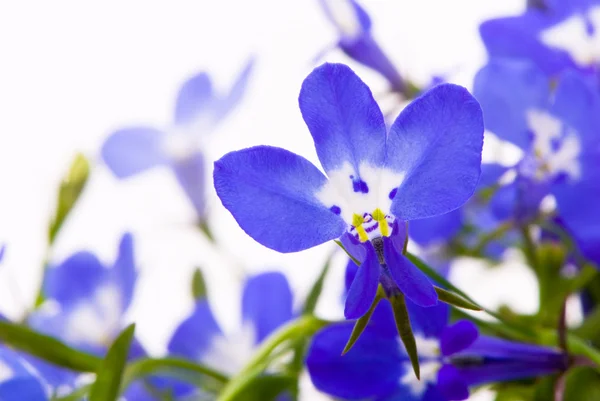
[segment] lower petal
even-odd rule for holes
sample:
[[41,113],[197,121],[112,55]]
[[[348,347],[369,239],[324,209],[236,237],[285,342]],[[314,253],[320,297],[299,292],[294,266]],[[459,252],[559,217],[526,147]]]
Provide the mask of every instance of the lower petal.
[[466,400],[469,396],[469,392],[467,384],[462,377],[460,371],[450,365],[444,365],[438,373],[438,377],[437,386],[439,391],[445,396],[447,400]]
[[394,280],[400,290],[406,297],[419,306],[427,307],[432,306],[437,304],[437,295],[433,286],[425,274],[405,257],[396,251],[391,241],[387,237],[384,240],[384,253],[387,265]]
[[367,249],[367,254],[364,262],[358,269],[357,273],[350,287],[346,301],[344,313],[347,319],[357,319],[364,315],[369,309],[375,297],[379,283],[380,267],[378,259],[371,245]]
[[447,326],[442,333],[440,340],[440,346],[442,355],[447,356],[461,351],[470,346],[475,341],[478,336],[478,329],[471,321],[461,320],[450,326]]

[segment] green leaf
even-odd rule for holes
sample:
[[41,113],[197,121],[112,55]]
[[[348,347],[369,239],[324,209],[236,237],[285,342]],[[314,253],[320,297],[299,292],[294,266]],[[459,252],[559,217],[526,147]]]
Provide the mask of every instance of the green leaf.
[[600,374],[593,370],[587,367],[577,367],[572,369],[567,373],[565,389],[563,400],[566,401],[585,401],[600,400]]
[[236,401],[269,401],[274,400],[283,392],[292,388],[295,384],[297,378],[293,376],[281,375],[264,375],[256,378],[247,386],[245,391],[236,398]]
[[416,377],[420,380],[420,370],[417,346],[412,330],[408,311],[406,305],[405,299],[403,294],[393,296],[389,299],[392,305],[393,312],[398,332],[408,354]]
[[544,401],[553,400],[555,391],[556,380],[556,376],[546,376],[537,380],[534,390],[533,401]]
[[356,320],[355,324],[350,337],[342,353],[342,355],[346,354],[354,345],[367,326],[376,307],[380,301],[380,300],[384,298],[384,294],[383,289],[379,285],[377,294],[372,304],[366,314]]
[[196,301],[207,298],[207,289],[203,274],[200,268],[197,268],[194,272],[192,278],[192,294],[193,297]]
[[322,291],[325,278],[328,273],[331,264],[332,256],[330,256],[323,267],[319,276],[313,285],[308,295],[304,304],[303,311],[304,314],[312,314],[316,307],[317,303]]
[[108,351],[104,360],[97,371],[96,380],[92,386],[89,396],[89,401],[116,401],[119,396],[121,382],[127,360],[128,353],[135,329],[135,324],[132,324],[121,333],[113,343]]
[[17,349],[42,359],[55,365],[82,372],[93,372],[100,366],[102,359],[92,355],[73,349],[52,337],[37,333],[23,326],[5,321],[0,321],[0,342]]
[[61,181],[59,190],[56,210],[49,227],[49,232],[48,243],[53,244],[57,234],[62,226],[66,218],[81,194],[89,177],[90,166],[88,161],[83,154],[78,153],[75,157],[66,175]]
[[461,308],[477,311],[482,311],[483,309],[477,305],[468,301],[462,297],[449,291],[443,289],[438,287],[434,286],[436,292],[438,296],[438,300],[445,303]]

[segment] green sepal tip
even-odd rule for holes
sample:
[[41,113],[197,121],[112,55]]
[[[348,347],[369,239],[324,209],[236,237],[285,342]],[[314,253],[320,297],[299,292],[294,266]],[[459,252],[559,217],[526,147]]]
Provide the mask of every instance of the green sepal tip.
[[395,321],[397,329],[411,362],[416,377],[420,380],[420,367],[417,347],[414,335],[412,331],[409,315],[406,304],[405,299],[403,294],[397,294],[388,298],[392,306]]
[[459,295],[441,288],[434,286],[439,301],[449,304],[456,307],[476,311],[481,311],[484,309],[479,306],[467,300]]
[[356,321],[353,329],[349,339],[343,351],[342,350],[342,355],[345,355],[354,345],[367,326],[375,309],[378,304],[380,300],[384,298],[384,292],[381,286],[379,286],[378,291],[374,300],[368,311],[361,317]]

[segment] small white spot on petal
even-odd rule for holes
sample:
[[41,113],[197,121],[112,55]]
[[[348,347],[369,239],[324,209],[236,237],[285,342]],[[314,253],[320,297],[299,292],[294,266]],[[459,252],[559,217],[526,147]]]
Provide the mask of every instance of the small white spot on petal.
[[570,17],[548,29],[541,32],[540,39],[543,43],[550,47],[557,48],[566,51],[577,64],[584,67],[600,61],[600,6],[590,8],[587,12],[587,18],[595,29],[592,35],[588,32],[585,16],[584,14],[576,14]]
[[0,361],[0,383],[1,383],[10,379],[13,377],[14,373],[11,367],[1,360]]

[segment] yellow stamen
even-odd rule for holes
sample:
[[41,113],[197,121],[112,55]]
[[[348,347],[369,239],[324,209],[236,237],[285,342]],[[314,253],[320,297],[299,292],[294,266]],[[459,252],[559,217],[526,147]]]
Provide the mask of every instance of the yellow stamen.
[[357,214],[353,214],[353,218],[352,225],[358,228],[359,226],[363,224],[364,220],[365,219],[361,216]]
[[364,228],[362,225],[364,222],[364,218],[361,216],[357,214],[353,214],[353,221],[352,223],[354,227],[355,227],[359,237],[360,242],[364,242],[368,241],[368,236]]
[[379,229],[381,233],[382,236],[389,236],[389,227],[384,214],[381,209],[378,208],[373,211],[372,215],[375,220],[378,221],[379,225]]

